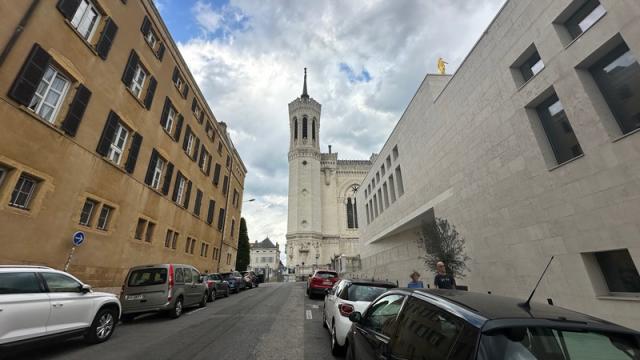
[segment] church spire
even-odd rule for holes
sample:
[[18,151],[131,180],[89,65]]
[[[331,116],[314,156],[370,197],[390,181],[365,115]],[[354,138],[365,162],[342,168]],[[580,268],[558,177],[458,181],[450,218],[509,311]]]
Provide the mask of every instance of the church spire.
[[305,66],[304,71],[304,77],[303,92],[301,96],[301,98],[309,99],[309,96],[307,92],[307,69]]

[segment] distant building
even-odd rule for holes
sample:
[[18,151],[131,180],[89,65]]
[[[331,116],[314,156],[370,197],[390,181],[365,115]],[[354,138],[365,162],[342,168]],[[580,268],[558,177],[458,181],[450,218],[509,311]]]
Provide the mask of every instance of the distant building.
[[258,273],[264,273],[265,276],[279,272],[280,260],[280,255],[279,244],[274,244],[267,236],[263,241],[259,242],[256,241],[250,244],[250,261],[249,268]]
[[470,290],[527,298],[550,257],[555,257],[533,300],[552,298],[555,304],[640,329],[640,216],[640,8],[637,1],[553,1],[509,0],[453,75],[427,75],[372,165],[357,194],[362,268],[356,275],[394,280],[405,286],[413,269],[422,272],[425,283],[434,279],[419,256],[424,253],[417,241],[421,225],[437,217],[449,220],[466,240],[470,272],[457,283],[468,285]]
[[311,274],[316,268],[330,268],[334,256],[342,254],[353,255],[357,253],[359,233],[358,209],[355,195],[371,164],[371,160],[338,160],[338,153],[331,152],[331,145],[328,153],[320,153],[320,127],[321,105],[307,94],[306,68],[302,95],[289,104],[289,117],[290,133],[288,214],[286,254],[288,267],[294,269],[297,275]]
[[63,270],[72,246],[73,233],[84,231],[85,242],[75,249],[68,271],[95,287],[120,287],[130,266],[153,263],[172,262],[192,264],[202,271],[213,272],[235,266],[244,181],[247,171],[227,132],[226,125],[214,116],[152,1],[61,0],[57,1],[0,1],[0,36],[3,48],[0,64],[0,109],[3,118],[0,139],[0,264],[41,264]]

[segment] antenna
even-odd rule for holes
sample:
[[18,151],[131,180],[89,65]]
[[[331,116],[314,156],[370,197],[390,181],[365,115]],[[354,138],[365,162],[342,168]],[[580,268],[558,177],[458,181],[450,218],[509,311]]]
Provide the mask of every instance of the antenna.
[[547,265],[541,275],[539,279],[528,298],[526,302],[520,303],[517,305],[525,309],[530,309],[530,302],[536,290],[554,258],[552,255]]

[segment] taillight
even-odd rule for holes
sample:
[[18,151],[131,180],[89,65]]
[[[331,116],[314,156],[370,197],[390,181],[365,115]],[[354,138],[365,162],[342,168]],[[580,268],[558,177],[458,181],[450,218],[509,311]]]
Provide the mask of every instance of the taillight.
[[169,278],[168,283],[169,287],[168,292],[168,301],[171,301],[172,299],[172,290],[174,286],[174,269],[172,264],[170,264],[169,267]]
[[347,317],[354,311],[354,307],[352,305],[348,304],[339,304],[338,306],[340,314],[343,316]]

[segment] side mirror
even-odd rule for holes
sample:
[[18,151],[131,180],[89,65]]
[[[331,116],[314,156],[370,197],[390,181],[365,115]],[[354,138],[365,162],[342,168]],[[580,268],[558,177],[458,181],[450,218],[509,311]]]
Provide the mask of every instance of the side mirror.
[[352,312],[349,316],[349,320],[354,323],[358,323],[362,320],[362,316],[361,313],[356,311],[357,312]]
[[84,294],[91,292],[91,286],[87,284],[83,284],[81,288],[81,292]]

